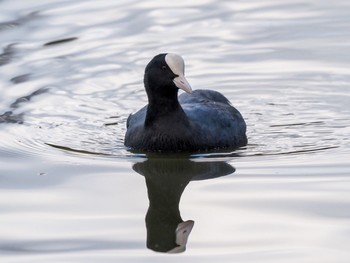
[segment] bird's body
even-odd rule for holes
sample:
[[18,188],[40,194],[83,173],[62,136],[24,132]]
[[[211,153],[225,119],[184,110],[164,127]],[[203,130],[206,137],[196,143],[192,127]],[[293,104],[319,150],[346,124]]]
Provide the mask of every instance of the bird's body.
[[[191,152],[227,148],[236,148],[246,145],[247,141],[246,132],[246,125],[244,120],[238,110],[233,107],[227,99],[220,92],[209,90],[196,90],[192,92],[191,88],[181,73],[172,71],[178,71],[178,61],[175,60],[175,66],[172,65],[174,59],[166,59],[167,54],[162,54],[155,57],[146,68],[145,77],[145,86],[148,96],[149,104],[144,107],[134,114],[130,115],[127,121],[127,131],[125,137],[125,145],[135,150],[158,152]],[[190,93],[185,93],[178,97],[178,87]],[[170,63],[169,72],[164,73],[164,61],[167,67]],[[177,77],[181,77],[180,81],[175,81]],[[161,66],[162,70],[156,69]],[[178,55],[170,54],[174,56]]]

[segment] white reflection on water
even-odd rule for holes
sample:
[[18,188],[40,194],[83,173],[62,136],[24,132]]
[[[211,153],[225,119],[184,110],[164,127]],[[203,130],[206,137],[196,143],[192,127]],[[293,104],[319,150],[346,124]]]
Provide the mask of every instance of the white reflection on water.
[[[195,258],[202,261],[247,262],[259,260],[270,262],[347,262],[349,255],[346,245],[350,236],[349,205],[350,99],[349,86],[350,78],[348,26],[350,22],[348,1],[236,1],[179,1],[175,2],[139,1],[36,1],[2,0],[0,4],[0,161],[1,208],[0,225],[0,252],[11,262],[33,262],[74,259],[81,262],[142,260],[153,262],[165,259],[146,250],[144,218],[148,205],[144,179],[132,170],[132,164],[145,156],[131,154],[122,146],[127,115],[147,103],[142,81],[144,67],[151,57],[160,52],[177,52],[185,58],[187,76],[193,88],[210,88],[223,92],[242,113],[248,124],[249,146],[232,153],[209,153],[194,156],[197,161],[226,161],[237,169],[236,173],[226,177],[190,183],[184,192],[180,206],[182,217],[195,220],[196,224],[181,260],[191,262]],[[68,40],[60,43],[52,41]]]

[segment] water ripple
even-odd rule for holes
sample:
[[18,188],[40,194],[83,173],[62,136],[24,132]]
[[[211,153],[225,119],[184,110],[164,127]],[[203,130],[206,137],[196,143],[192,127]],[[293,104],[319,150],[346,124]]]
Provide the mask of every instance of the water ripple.
[[[264,262],[309,262],[310,258],[326,262],[348,262],[349,229],[348,224],[350,129],[350,102],[349,2],[344,0],[326,1],[225,1],[203,0],[163,2],[153,0],[81,1],[44,0],[40,1],[1,0],[0,5],[0,153],[1,205],[2,209],[0,250],[5,261],[22,261],[17,255],[24,255],[27,262],[54,261],[59,257],[70,260],[73,255],[80,262],[100,262],[102,253],[106,259],[115,252],[110,261],[135,261],[133,248],[138,260],[153,262],[155,257],[144,252],[144,218],[148,203],[144,178],[132,172],[131,163],[170,158],[208,163],[218,161],[234,165],[236,174],[206,182],[193,182],[181,201],[182,213],[196,219],[196,228],[187,249],[202,261],[243,262],[260,260]],[[249,144],[235,151],[219,151],[170,156],[131,152],[123,146],[127,116],[148,103],[142,80],[145,65],[155,54],[172,51],[182,55],[186,63],[186,75],[193,88],[215,89],[225,94],[247,121]],[[185,165],[177,169],[173,179],[181,178]],[[184,258],[184,262],[193,261],[193,257]],[[105,216],[112,218],[107,225]],[[169,192],[174,190],[169,183]]]
[[[122,155],[126,150],[122,145],[127,115],[147,103],[142,81],[142,71],[149,58],[160,50],[157,44],[162,34],[164,48],[182,53],[186,59],[189,78],[195,88],[212,88],[223,92],[244,115],[248,125],[249,146],[238,154],[246,156],[297,154],[341,147],[349,133],[346,122],[350,112],[338,111],[345,107],[347,94],[344,89],[349,78],[345,70],[328,75],[329,64],[321,64],[329,58],[328,53],[321,54],[323,47],[312,51],[308,48],[291,44],[303,38],[309,30],[309,26],[298,35],[290,35],[288,40],[282,31],[291,24],[298,25],[297,17],[311,26],[321,18],[322,12],[310,6],[301,4],[246,4],[241,2],[234,6],[223,3],[214,5],[209,1],[205,3],[197,3],[181,8],[171,5],[158,6],[154,9],[104,3],[100,6],[90,2],[86,5],[57,3],[51,6],[44,4],[48,17],[37,16],[35,20],[22,20],[32,24],[45,20],[55,28],[55,22],[61,19],[58,15],[64,13],[66,23],[72,23],[64,33],[42,37],[47,30],[43,27],[37,28],[42,32],[27,40],[27,44],[7,45],[1,56],[1,66],[10,68],[14,53],[27,59],[17,62],[17,74],[7,77],[20,88],[26,83],[26,94],[18,92],[7,92],[7,105],[0,118],[1,122],[16,122],[40,128],[40,133],[46,143],[80,151]],[[253,25],[258,21],[281,21],[282,12],[284,24],[274,24],[270,32],[266,32],[266,24]],[[87,19],[93,10],[106,14],[93,24]],[[82,8],[78,15],[83,22],[75,25],[76,6]],[[298,11],[305,8],[309,11],[285,13],[285,9]],[[187,52],[191,49],[189,44],[197,46],[197,52]],[[31,10],[26,17],[32,17],[37,10]],[[125,52],[131,42],[137,45]],[[165,31],[166,27],[174,30],[170,35]],[[223,26],[235,22],[235,28]],[[130,24],[131,16],[139,19]],[[345,131],[342,137],[335,129]],[[39,41],[46,47],[34,46]],[[107,5],[112,15],[106,15]],[[113,10],[125,10],[117,15]],[[181,38],[173,37],[174,33],[180,34]],[[343,58],[337,60],[338,68]],[[21,27],[26,27],[27,23],[21,23]],[[49,94],[41,94],[49,90]]]

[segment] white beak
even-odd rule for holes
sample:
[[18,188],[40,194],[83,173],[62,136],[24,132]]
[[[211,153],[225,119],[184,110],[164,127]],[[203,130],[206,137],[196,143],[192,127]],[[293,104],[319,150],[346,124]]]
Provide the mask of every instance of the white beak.
[[178,88],[183,90],[188,93],[192,93],[192,89],[190,85],[186,79],[184,75],[184,67],[185,69],[184,61],[181,56],[172,53],[168,53],[165,57],[165,60],[167,64],[174,74],[178,76],[173,79],[173,81]]
[[179,75],[179,76],[174,78],[173,81],[178,88],[183,90],[188,93],[192,93],[192,89],[190,85],[184,76],[185,75]]

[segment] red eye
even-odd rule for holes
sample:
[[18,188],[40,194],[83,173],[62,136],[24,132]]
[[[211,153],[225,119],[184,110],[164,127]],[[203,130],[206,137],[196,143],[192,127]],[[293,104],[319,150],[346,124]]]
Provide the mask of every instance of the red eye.
[[162,66],[162,70],[167,70],[167,67],[166,66]]

